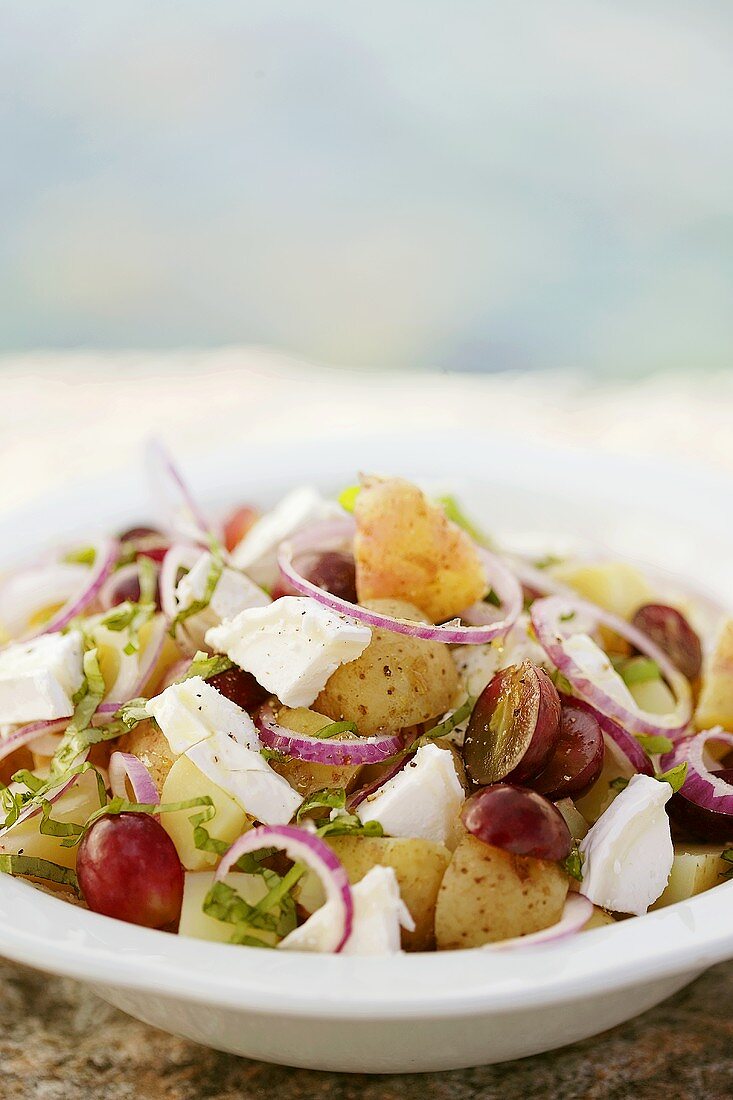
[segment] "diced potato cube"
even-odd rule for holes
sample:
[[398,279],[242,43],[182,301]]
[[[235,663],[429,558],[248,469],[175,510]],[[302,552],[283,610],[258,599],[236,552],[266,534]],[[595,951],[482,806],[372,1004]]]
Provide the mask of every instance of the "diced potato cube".
[[667,887],[651,908],[658,909],[692,897],[717,885],[723,881],[721,874],[731,868],[731,864],[721,859],[721,845],[684,844],[675,846],[674,860]]
[[[183,900],[178,934],[216,942],[230,942],[234,930],[232,924],[218,920],[204,913],[202,907],[205,899],[214,882],[214,872],[197,871],[185,873]],[[265,895],[267,888],[263,876],[236,872],[232,872],[225,876],[224,882],[235,890],[249,905],[256,905]],[[258,930],[257,936],[265,942],[276,944],[277,937],[263,930]]]
[[[175,803],[206,795],[212,798],[216,812],[214,817],[204,825],[210,836],[229,844],[239,837],[249,826],[249,820],[243,809],[225,792],[208,778],[185,756],[185,755],[179,757],[172,766],[163,786],[161,797],[161,803]],[[215,866],[219,860],[216,854],[195,848],[194,833],[190,818],[200,813],[202,809],[189,809],[160,814],[161,823],[173,841],[182,864],[187,870],[198,871]]]
[[591,916],[581,930],[582,932],[617,923],[615,919],[609,912],[598,906],[594,906]]
[[549,571],[553,577],[575,589],[580,595],[605,609],[626,619],[630,618],[639,607],[652,601],[654,595],[646,580],[639,570],[625,562],[613,561],[609,562],[582,564],[570,562],[552,566]]
[[[0,851],[44,859],[68,868],[75,868],[78,846],[68,847],[61,845],[64,838],[38,832],[42,817],[40,811],[11,829],[0,841]],[[99,792],[95,773],[90,770],[79,775],[71,788],[52,805],[51,819],[65,823],[85,824],[91,814],[100,808]]]

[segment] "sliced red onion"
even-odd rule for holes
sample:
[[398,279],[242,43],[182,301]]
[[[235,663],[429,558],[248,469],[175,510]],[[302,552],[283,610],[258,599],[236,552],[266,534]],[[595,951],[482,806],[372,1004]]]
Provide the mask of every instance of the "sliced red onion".
[[592,915],[594,906],[585,896],[572,891],[567,897],[561,919],[553,925],[534,933],[484,945],[483,950],[508,950],[554,943],[581,931]]
[[125,585],[128,581],[139,580],[139,566],[137,562],[132,562],[116,570],[109,575],[99,590],[99,602],[103,610],[107,611],[122,601],[116,596],[121,585]]
[[0,760],[4,759],[18,749],[33,742],[46,735],[56,733],[63,732],[71,719],[65,718],[64,719],[39,721],[25,725],[10,733],[7,737],[0,739]]
[[130,782],[135,801],[145,804],[159,804],[160,799],[157,788],[146,766],[133,754],[116,751],[111,754],[108,767],[109,781],[111,792],[116,797],[127,799],[126,779]]
[[331,849],[318,837],[302,828],[285,825],[281,826],[261,826],[248,831],[237,839],[224,855],[216,872],[215,881],[221,882],[242,856],[269,847],[274,847],[282,851],[294,862],[305,864],[318,875],[324,887],[327,901],[333,902],[337,917],[333,930],[333,943],[325,949],[337,953],[341,951],[352,931],[354,907],[352,891],[344,868]]
[[683,797],[705,809],[728,815],[733,813],[733,786],[710,769],[705,750],[708,741],[716,741],[733,747],[733,734],[726,732],[719,726],[684,739],[676,744],[673,750],[661,758],[661,767],[664,772],[685,762],[688,766],[684,783],[679,792]]
[[[278,563],[285,580],[297,591],[312,598],[332,610],[373,627],[416,638],[453,644],[482,644],[505,635],[514,623],[522,610],[522,592],[517,580],[498,557],[477,547],[486,568],[489,580],[502,605],[504,617],[487,625],[463,626],[456,620],[449,624],[435,625],[395,618],[352,603],[319,588],[304,577],[293,563],[294,555],[313,550],[314,534],[310,527],[280,545]],[[467,615],[478,614],[478,604],[466,611]]]
[[159,511],[167,525],[174,534],[186,538],[193,537],[207,546],[213,536],[211,526],[193,496],[170,453],[160,440],[153,439],[148,442],[146,449],[146,467],[159,507]]
[[605,737],[613,741],[634,771],[649,775],[654,775],[654,769],[651,761],[635,737],[613,720],[582,699],[561,693],[560,697],[563,705],[576,707],[592,715],[597,721]]
[[533,566],[522,557],[515,555],[507,555],[507,564],[518,579],[526,588],[543,596],[556,595],[577,598],[577,593],[566,584],[555,579],[546,571]]
[[127,682],[129,686],[125,685],[125,690],[120,690],[119,683],[114,686],[115,698],[102,702],[95,713],[93,725],[97,726],[104,723],[101,719],[107,720],[120,709],[122,705],[132,699],[140,697],[147,682],[152,674],[159,659],[163,647],[168,626],[168,620],[163,616],[158,616],[153,624],[149,638],[139,662],[135,679]]
[[[691,691],[688,681],[663,652],[651,639],[624,620],[578,597],[550,596],[535,601],[530,610],[532,623],[539,640],[551,660],[571,684],[576,693],[608,717],[613,719],[631,733],[652,736],[665,735],[675,739],[684,735],[691,717]],[[640,652],[656,662],[676,701],[675,711],[667,715],[658,715],[624,704],[589,679],[566,650],[565,643],[574,633],[589,631],[600,625],[604,625],[629,642]]]
[[342,766],[380,763],[403,748],[403,741],[400,735],[392,734],[370,737],[350,737],[339,740],[298,733],[276,723],[269,707],[262,707],[255,719],[262,742],[266,747],[304,761],[332,766]]
[[98,596],[101,589],[114,567],[119,555],[119,541],[113,538],[107,538],[94,546],[95,555],[93,566],[86,570],[87,575],[82,589],[69,599],[65,605],[36,633],[41,634],[60,631],[85,610]]

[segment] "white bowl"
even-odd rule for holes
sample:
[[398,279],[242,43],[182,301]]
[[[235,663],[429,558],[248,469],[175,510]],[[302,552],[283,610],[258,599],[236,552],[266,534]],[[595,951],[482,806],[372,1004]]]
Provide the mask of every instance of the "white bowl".
[[[369,958],[295,954],[208,943],[134,927],[69,905],[8,876],[0,876],[0,951],[9,958],[87,982],[105,999],[148,1023],[206,1045],[258,1059],[318,1069],[382,1073],[450,1069],[507,1060],[548,1050],[593,1035],[653,1006],[717,962],[733,956],[733,881],[685,903],[549,945],[503,952],[484,950]],[[733,518],[725,504],[730,489],[720,477],[691,469],[628,462],[597,454],[534,449],[474,438],[462,441],[361,440],[279,448],[273,457],[245,450],[185,464],[193,487],[216,502],[268,498],[305,477],[330,489],[353,480],[355,467],[398,473],[442,483],[460,495],[489,529],[520,532],[530,529],[595,542],[665,566],[703,574],[706,584],[733,604],[726,564],[733,556]],[[82,486],[65,500],[50,500],[0,523],[0,544],[8,561],[90,525],[120,526],[148,515],[140,474]]]

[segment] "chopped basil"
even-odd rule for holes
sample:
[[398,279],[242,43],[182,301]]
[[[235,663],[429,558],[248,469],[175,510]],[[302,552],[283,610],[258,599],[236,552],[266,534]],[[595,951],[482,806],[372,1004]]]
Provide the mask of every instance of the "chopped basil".
[[559,616],[559,622],[569,622],[573,620],[576,616],[576,611],[569,611],[564,613]]
[[52,882],[70,887],[80,897],[80,892],[76,873],[72,869],[60,866],[46,859],[13,854],[1,854],[0,859],[0,872]]
[[427,740],[431,740],[445,736],[450,733],[453,729],[471,715],[476,701],[476,697],[468,696],[466,700],[451,714],[440,723],[426,731],[418,741]]
[[721,854],[721,859],[726,862],[731,864],[731,867],[720,873],[720,877],[726,880],[732,878],[733,878],[733,848],[727,848]]
[[483,599],[483,602],[497,608],[501,608],[501,600],[492,587]]
[[356,814],[339,814],[335,819],[324,824],[316,830],[317,835],[323,839],[329,836],[350,835],[382,837],[384,834],[383,828],[378,821],[370,821],[363,824]]
[[340,492],[337,499],[342,508],[349,513],[353,513],[356,504],[356,500],[362,489],[361,485],[353,485],[347,487]]
[[78,548],[68,552],[62,559],[64,563],[73,564],[80,564],[93,566],[96,556],[96,549],[92,546]]
[[681,789],[685,781],[688,767],[687,762],[685,761],[666,772],[654,775],[656,779],[661,782],[665,782],[669,783],[675,793]]
[[72,765],[79,753],[89,745],[105,739],[103,731],[90,729],[91,720],[106,692],[106,686],[99,665],[97,649],[93,647],[86,650],[83,659],[83,668],[84,678],[81,686],[73,698],[75,706],[74,714],[51,761],[50,776],[54,780]]
[[561,861],[561,865],[568,875],[581,883],[583,879],[582,867],[583,861],[583,856],[576,845],[565,860]]
[[[155,611],[155,602],[143,602],[142,597],[139,603],[127,601],[116,606],[101,620],[101,625],[114,632],[121,632],[125,630],[128,632],[128,641],[124,648],[125,654],[132,655],[140,649],[139,632],[143,625],[149,621]],[[155,580],[153,575],[153,585]]]
[[564,559],[556,555],[550,553],[539,559],[535,560],[534,567],[539,570],[543,570],[548,569],[554,566],[562,564]]
[[669,753],[673,748],[673,742],[668,738],[664,736],[654,736],[636,735],[636,739],[645,752],[651,755]]
[[211,656],[203,651],[197,651],[184,675],[174,682],[181,683],[194,676],[198,676],[204,679],[209,679],[234,667],[233,663],[227,656],[216,654]]
[[336,721],[326,725],[319,730],[313,736],[318,739],[329,739],[345,733],[358,734],[358,728],[356,723],[348,721]]
[[336,788],[326,788],[315,791],[300,805],[295,819],[298,823],[304,815],[314,810],[324,808],[340,810],[344,809],[346,804],[346,790],[342,787]]

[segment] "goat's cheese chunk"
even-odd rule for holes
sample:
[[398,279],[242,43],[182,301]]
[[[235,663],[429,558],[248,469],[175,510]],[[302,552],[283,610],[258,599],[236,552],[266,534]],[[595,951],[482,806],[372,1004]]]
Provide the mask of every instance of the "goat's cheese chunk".
[[[245,574],[228,566],[224,566],[207,607],[186,619],[186,628],[197,644],[202,644],[206,629],[233,618],[243,610],[254,607],[265,606],[271,602],[270,597]],[[189,572],[182,577],[175,591],[176,604],[179,610],[185,610],[195,602],[204,599],[213,563],[212,553],[204,552]]]
[[166,738],[173,753],[179,755],[218,733],[229,735],[241,744],[254,751],[258,751],[260,747],[257,731],[249,714],[219,692],[202,678],[194,675],[181,683],[172,685],[146,703],[146,710],[149,716],[154,718]]
[[205,776],[232,797],[248,815],[268,825],[287,824],[301,804],[303,799],[284,778],[274,771],[261,756],[260,752],[247,747],[226,733],[215,732],[208,738],[188,749],[185,755]]
[[362,822],[376,821],[380,823],[385,833],[394,837],[422,838],[453,847],[459,834],[459,813],[466,795],[458,777],[452,752],[431,744],[420,747],[412,760],[395,775],[358,806],[357,813]]
[[253,674],[262,685],[288,707],[310,707],[336,668],[359,657],[371,641],[371,629],[323,606],[309,597],[284,596],[266,607],[245,610],[234,619],[206,632],[206,644],[222,652],[243,669]]
[[73,697],[83,683],[83,641],[79,631],[71,631],[66,634],[54,633],[43,635],[30,641],[10,644],[0,651],[0,723],[14,724],[71,717],[74,712]]
[[613,666],[609,657],[593,640],[587,633],[579,632],[569,637],[564,644],[565,651],[593,684],[604,691],[620,705],[633,709],[637,708],[635,702],[626,684]]
[[309,523],[342,515],[342,509],[334,502],[324,500],[314,487],[304,486],[289,492],[275,507],[255,522],[232,552],[232,562],[237,568],[246,572],[257,584],[270,588],[275,584],[279,575],[277,556],[279,545]]
[[644,914],[666,887],[673,864],[674,854],[669,821],[664,808],[672,793],[671,785],[638,773],[632,777],[628,785],[613,801],[581,841],[580,850],[584,858],[581,892],[597,905],[615,912],[639,915]]
[[[378,865],[372,868],[352,889],[354,908],[352,931],[342,950],[343,954],[364,955],[382,955],[400,952],[400,929],[414,930],[414,920],[401,898],[398,882],[393,868]],[[339,932],[337,903],[331,899],[317,910],[300,926],[287,935],[278,946],[283,949],[316,952],[333,951],[335,939]]]

